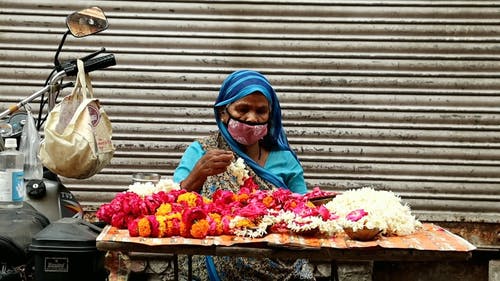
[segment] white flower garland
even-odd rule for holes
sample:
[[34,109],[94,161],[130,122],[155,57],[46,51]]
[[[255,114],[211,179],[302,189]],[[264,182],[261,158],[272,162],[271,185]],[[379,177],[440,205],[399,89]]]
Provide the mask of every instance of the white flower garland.
[[[390,235],[408,235],[414,233],[417,229],[421,227],[421,224],[411,213],[410,207],[406,204],[402,204],[400,197],[389,191],[377,191],[371,188],[367,187],[355,190],[349,190],[337,196],[324,206],[339,216],[338,222],[343,228],[350,227],[355,231],[360,229],[367,228],[372,229],[377,228],[381,230],[383,234]],[[361,209],[369,213],[357,221],[348,220],[346,217],[349,212]]]
[[180,188],[179,184],[174,182],[171,178],[166,178],[164,179],[160,179],[157,184],[150,182],[136,182],[128,186],[128,191],[133,192],[137,194],[142,197],[148,196],[161,191],[168,192],[172,190],[179,190]]
[[227,169],[236,179],[237,182],[240,186],[243,185],[245,180],[249,177],[249,173],[247,169],[244,161],[242,158],[238,157],[236,161],[231,162]]
[[342,231],[342,229],[336,220],[329,220],[325,221],[320,217],[315,216],[311,217],[306,217],[306,218],[295,215],[293,219],[286,221],[288,228],[294,232],[298,233],[305,232],[313,230],[317,230],[320,233],[329,237],[333,236],[338,232]]
[[[267,234],[267,228],[275,224],[284,224],[291,231],[295,233],[302,233],[314,230],[316,230],[320,233],[329,237],[333,236],[342,231],[342,227],[338,224],[337,220],[331,220],[323,221],[322,218],[314,216],[304,218],[290,211],[277,211],[269,210],[268,214],[264,215],[259,223],[256,227],[248,228],[242,227],[244,228],[235,229],[234,234],[238,236],[254,238],[262,237]],[[239,222],[245,218],[237,216],[230,221],[230,227],[234,229]]]

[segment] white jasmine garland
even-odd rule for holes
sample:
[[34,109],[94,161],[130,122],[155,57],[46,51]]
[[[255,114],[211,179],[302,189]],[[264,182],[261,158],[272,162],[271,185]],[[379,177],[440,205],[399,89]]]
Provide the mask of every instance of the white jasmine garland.
[[128,191],[133,192],[143,197],[148,196],[161,191],[168,192],[172,190],[179,190],[180,188],[179,184],[174,182],[171,178],[167,178],[165,179],[160,179],[158,183],[154,184],[151,182],[136,182],[128,186]]
[[321,233],[327,236],[333,236],[338,232],[342,231],[342,227],[339,225],[337,220],[329,220],[325,221],[320,217],[315,216],[307,217],[302,217],[294,214],[294,218],[287,220],[287,227],[294,232],[299,233],[317,229]]
[[180,189],[180,185],[179,184],[174,182],[173,179],[169,178],[163,178],[165,179],[160,179],[160,180],[156,185],[156,189],[159,191],[170,192],[168,191],[174,190],[178,190]]
[[[381,230],[383,234],[390,235],[408,235],[416,231],[422,225],[411,213],[410,207],[406,204],[402,204],[400,197],[389,191],[377,191],[371,188],[366,187],[355,190],[349,190],[337,196],[325,205],[325,207],[339,216],[338,223],[344,228],[348,227],[353,229],[354,231],[365,228],[373,229],[377,228]],[[345,218],[351,211],[363,209],[367,214],[356,221]]]
[[[235,229],[234,234],[240,236],[254,238],[262,237],[267,234],[267,228],[273,225],[281,223],[285,224],[290,231],[297,233],[305,232],[317,229],[319,232],[328,236],[332,236],[342,231],[342,227],[338,224],[337,220],[331,220],[323,221],[321,217],[313,216],[304,218],[290,211],[275,211],[269,210],[268,214],[262,217],[261,221],[254,227],[248,228],[242,227],[244,228]],[[237,216],[230,221],[230,227],[235,228],[239,221],[245,219],[244,217]]]
[[319,231],[327,236],[331,237],[337,234],[338,233],[342,232],[343,229],[339,223],[339,221],[337,220],[329,220],[325,221],[322,221],[319,226]]
[[236,179],[237,182],[240,186],[243,185],[245,180],[249,177],[249,173],[247,169],[243,159],[239,156],[236,161],[231,162],[227,169]]

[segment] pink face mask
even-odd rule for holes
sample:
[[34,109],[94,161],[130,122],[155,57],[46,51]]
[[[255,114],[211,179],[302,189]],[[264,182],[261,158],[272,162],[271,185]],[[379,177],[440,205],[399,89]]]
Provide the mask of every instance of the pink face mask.
[[268,131],[268,127],[267,123],[263,124],[247,124],[237,120],[230,118],[227,127],[230,134],[238,143],[245,145],[251,145],[256,143],[266,135]]

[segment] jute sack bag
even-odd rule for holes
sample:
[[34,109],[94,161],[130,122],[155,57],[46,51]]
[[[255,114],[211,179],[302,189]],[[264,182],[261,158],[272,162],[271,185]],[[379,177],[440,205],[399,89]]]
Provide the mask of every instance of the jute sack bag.
[[102,170],[112,159],[115,149],[112,143],[112,127],[107,115],[100,105],[99,100],[93,97],[93,91],[89,75],[85,73],[83,62],[78,59],[78,72],[75,86],[71,94],[64,97],[62,101],[56,105],[49,114],[44,130],[45,137],[41,144],[39,155],[43,165],[48,169],[58,175],[65,177],[79,179],[89,178]]

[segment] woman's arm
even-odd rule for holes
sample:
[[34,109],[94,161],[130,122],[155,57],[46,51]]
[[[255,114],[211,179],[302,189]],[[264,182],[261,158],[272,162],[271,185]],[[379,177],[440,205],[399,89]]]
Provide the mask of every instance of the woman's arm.
[[215,149],[207,151],[204,150],[199,142],[195,141],[187,148],[183,155],[179,164],[174,173],[174,177],[173,178],[174,182],[178,182],[183,189],[199,192],[200,191],[208,176],[209,176],[221,173],[225,171],[233,158],[233,153],[229,151]]
[[282,178],[286,184],[289,190],[296,193],[303,194],[307,193],[307,189],[304,178],[304,172],[302,167],[299,161],[294,157],[290,151],[284,150],[279,151],[271,151],[267,161],[266,160],[265,168],[269,171]]
[[307,187],[305,183],[303,168],[302,167],[298,161],[295,161],[295,165],[291,170],[285,182],[286,182],[288,186],[291,191],[296,193],[303,194],[307,193]]

